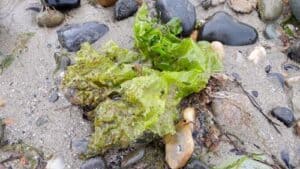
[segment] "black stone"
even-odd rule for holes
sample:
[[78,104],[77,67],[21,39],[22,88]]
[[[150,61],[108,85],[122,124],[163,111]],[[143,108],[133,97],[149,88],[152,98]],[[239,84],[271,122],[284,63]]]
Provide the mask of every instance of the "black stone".
[[200,32],[198,38],[198,40],[214,41],[219,41],[226,45],[239,46],[254,44],[257,40],[258,38],[258,34],[255,28],[252,27],[244,23],[242,23],[236,20],[231,16],[228,14],[224,12],[218,12],[211,16],[205,24],[200,28]]
[[115,7],[115,16],[116,20],[121,20],[131,16],[135,14],[138,9],[138,4],[136,0],[118,0]]
[[67,10],[79,7],[80,5],[80,0],[45,0],[46,4],[49,6],[54,8],[58,10]]
[[86,42],[93,43],[95,42],[105,34],[110,29],[104,24],[103,24],[96,22],[85,22],[87,23],[80,24],[76,24],[66,25],[57,31],[59,41],[62,46],[67,49],[71,52],[74,52],[79,50],[82,43]]
[[296,65],[288,63],[287,63],[283,65],[283,69],[286,71],[291,71],[289,70],[298,71],[300,70],[300,67]]
[[184,36],[190,35],[195,26],[196,22],[196,14],[195,7],[187,0],[158,0],[155,5],[158,12],[163,23],[164,22],[165,23],[169,21],[173,18],[176,17],[180,19],[182,23],[183,33]]
[[95,157],[97,158],[92,158],[86,161],[81,165],[80,169],[105,169],[106,167],[104,160],[100,157]]
[[271,65],[267,65],[265,68],[265,72],[268,73],[270,73],[272,68],[272,66]]
[[291,127],[293,124],[295,120],[294,114],[289,108],[283,107],[278,107],[274,108],[271,112],[272,116],[273,116],[286,125],[287,127]]
[[258,91],[251,91],[251,92],[254,97],[258,97],[259,93],[258,95]]
[[300,65],[300,40],[298,40],[288,51],[288,58],[289,58],[295,62],[299,63]]
[[200,3],[203,8],[207,10],[210,6],[211,8],[211,0],[201,0],[201,2]]

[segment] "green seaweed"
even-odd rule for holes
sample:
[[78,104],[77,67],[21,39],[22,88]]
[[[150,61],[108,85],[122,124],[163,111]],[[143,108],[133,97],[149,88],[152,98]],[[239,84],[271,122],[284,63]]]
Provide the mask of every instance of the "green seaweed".
[[134,30],[135,46],[138,52],[134,52],[126,49],[121,48],[113,42],[108,42],[102,49],[98,51],[94,49],[88,44],[83,44],[75,59],[77,63],[69,67],[63,80],[62,85],[70,102],[77,105],[92,107],[92,111],[88,113],[90,117],[94,117],[94,132],[90,141],[88,155],[94,155],[104,153],[109,149],[114,147],[125,148],[138,139],[142,138],[147,132],[162,137],[165,135],[175,133],[175,123],[179,115],[177,107],[180,101],[185,97],[193,93],[198,92],[205,87],[211,74],[221,70],[222,66],[217,54],[213,50],[208,42],[203,42],[197,43],[189,38],[184,39],[180,39],[176,37],[182,30],[179,20],[175,18],[165,25],[160,24],[156,18],[151,18],[145,3],[139,10],[135,19]]

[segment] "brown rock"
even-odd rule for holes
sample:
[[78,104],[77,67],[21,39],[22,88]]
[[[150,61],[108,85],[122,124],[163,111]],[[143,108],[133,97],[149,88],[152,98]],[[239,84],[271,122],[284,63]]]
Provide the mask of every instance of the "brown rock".
[[229,6],[235,11],[239,13],[248,13],[252,12],[252,10],[256,8],[257,4],[257,0],[229,0],[228,3]]
[[118,0],[98,0],[98,3],[104,7],[109,7],[114,5],[117,1]]
[[294,128],[295,134],[298,136],[300,136],[300,120],[298,120],[295,125]]
[[5,100],[0,97],[0,107],[4,107],[5,105]]

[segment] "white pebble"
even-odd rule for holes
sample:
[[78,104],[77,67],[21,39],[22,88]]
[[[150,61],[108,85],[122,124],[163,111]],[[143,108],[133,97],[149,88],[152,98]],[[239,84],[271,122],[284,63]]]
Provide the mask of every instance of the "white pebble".
[[255,48],[250,54],[248,57],[248,60],[252,61],[254,64],[258,64],[262,59],[266,57],[266,51],[264,47],[260,46],[256,47]]

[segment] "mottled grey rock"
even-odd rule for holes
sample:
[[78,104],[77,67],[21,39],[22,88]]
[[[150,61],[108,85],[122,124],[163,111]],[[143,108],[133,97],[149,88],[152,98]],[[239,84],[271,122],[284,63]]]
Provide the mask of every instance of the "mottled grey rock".
[[201,3],[201,5],[204,9],[208,9],[211,5],[212,7],[211,0],[201,0],[200,5]]
[[0,146],[3,141],[4,137],[5,125],[2,119],[0,119]]
[[136,0],[118,0],[115,7],[115,17],[117,20],[121,20],[133,15],[134,15],[134,14],[138,9],[138,4]]
[[100,22],[90,21],[92,22],[88,22],[81,24],[74,24],[66,25],[57,31],[58,37],[58,39],[61,45],[69,51],[72,52],[78,51],[80,49],[80,45],[85,42],[93,43],[95,42],[100,38],[107,32],[108,32],[109,28],[104,24],[98,23]]
[[267,21],[271,21],[277,19],[281,14],[283,10],[283,4],[282,0],[258,0],[258,8],[260,16],[263,20]]
[[264,32],[265,37],[268,39],[277,39],[281,36],[283,31],[280,25],[278,24],[270,23],[272,24],[268,24],[265,29]]
[[299,22],[300,20],[300,1],[298,0],[290,0],[290,5],[292,9],[293,14]]
[[291,127],[293,124],[295,120],[294,114],[289,108],[283,107],[278,107],[274,108],[271,112],[271,114],[275,117],[280,121],[286,125],[287,127]]
[[49,102],[55,103],[53,102],[55,102],[59,99],[58,90],[54,89],[52,89],[48,98]]
[[76,151],[76,152],[81,154],[83,153],[87,153],[88,149],[88,140],[86,139],[75,139],[73,140],[72,141],[72,150]]
[[126,156],[124,158],[121,163],[121,167],[124,168],[129,167],[141,160],[144,156],[145,152],[145,147],[140,147],[142,148],[139,148],[136,150],[130,153]]
[[176,17],[180,19],[182,23],[183,33],[184,37],[190,34],[193,30],[195,26],[196,22],[196,14],[195,7],[187,0],[158,0],[156,3],[156,8],[158,12],[160,15],[162,22],[166,23],[167,22],[171,20],[172,18]]
[[48,115],[43,115],[39,117],[36,122],[36,125],[39,127],[49,122],[49,118]]
[[106,167],[104,160],[100,157],[95,157],[97,158],[92,158],[86,161],[81,165],[80,169],[105,169]]
[[252,27],[246,24],[239,22],[238,21],[234,19],[228,14],[224,12],[218,12],[208,19],[208,20],[200,29],[198,40],[204,40],[212,42],[213,41],[217,41],[221,42],[226,45],[238,46],[247,45],[255,43],[258,38],[258,34],[256,30]]

